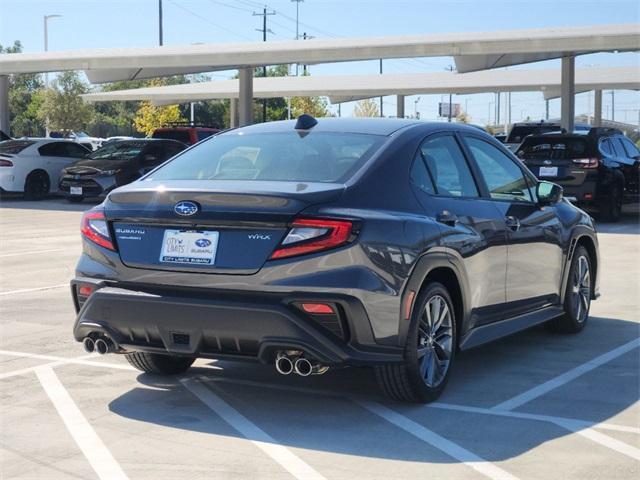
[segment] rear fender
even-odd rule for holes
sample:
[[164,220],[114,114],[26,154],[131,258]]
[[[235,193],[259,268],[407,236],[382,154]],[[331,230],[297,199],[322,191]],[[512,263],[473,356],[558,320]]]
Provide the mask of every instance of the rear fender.
[[[420,257],[415,266],[402,292],[401,307],[399,315],[398,341],[398,345],[403,346],[406,344],[407,334],[409,329],[411,316],[415,307],[415,303],[431,272],[438,268],[445,268],[453,272],[457,280],[460,289],[461,297],[461,304],[459,309],[462,313],[462,318],[456,318],[459,331],[459,336],[463,333],[469,317],[471,301],[468,297],[468,280],[463,266],[461,260],[456,257],[452,257],[445,249],[438,248],[431,251]],[[411,294],[413,297],[409,318],[406,318],[404,306]]]

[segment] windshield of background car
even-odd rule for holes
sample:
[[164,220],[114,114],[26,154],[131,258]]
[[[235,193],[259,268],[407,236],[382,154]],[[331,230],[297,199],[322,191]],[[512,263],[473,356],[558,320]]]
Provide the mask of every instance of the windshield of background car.
[[246,134],[241,131],[216,136],[183,153],[151,174],[148,180],[246,180],[342,183],[352,176],[380,146],[386,137],[377,135],[350,133],[322,132],[277,132]]
[[505,143],[519,143],[524,140],[525,137],[529,135],[534,135],[551,132],[558,132],[560,129],[560,127],[556,125],[533,125],[519,126],[515,125],[511,130]]
[[188,130],[158,130],[153,133],[152,138],[167,139],[176,140],[188,144],[190,143],[190,135]]
[[0,153],[9,154],[17,154],[26,148],[35,143],[34,141],[22,140],[8,140],[0,143]]
[[112,160],[124,160],[131,159],[139,155],[146,144],[145,142],[113,142],[106,145],[89,155],[89,159]]
[[565,159],[582,158],[588,155],[588,144],[586,139],[578,138],[558,138],[540,137],[538,138],[527,138],[518,149],[516,153],[519,158],[526,159],[547,159],[551,160],[555,159],[560,160]]

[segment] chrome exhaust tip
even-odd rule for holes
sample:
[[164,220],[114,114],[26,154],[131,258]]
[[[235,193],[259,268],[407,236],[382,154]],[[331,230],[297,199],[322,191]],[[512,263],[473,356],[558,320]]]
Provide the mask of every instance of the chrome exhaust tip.
[[285,355],[279,353],[276,358],[275,365],[276,369],[280,374],[284,375],[288,375],[293,372],[294,368],[293,362]]
[[83,340],[83,346],[84,350],[88,353],[93,353],[95,350],[95,344],[94,340],[89,337],[85,337]]
[[102,339],[99,339],[95,341],[95,350],[98,354],[103,355],[109,353],[110,349],[110,345],[106,340]]
[[297,374],[304,377],[311,375],[313,371],[313,366],[310,361],[305,358],[298,358],[296,361],[294,367],[296,375]]

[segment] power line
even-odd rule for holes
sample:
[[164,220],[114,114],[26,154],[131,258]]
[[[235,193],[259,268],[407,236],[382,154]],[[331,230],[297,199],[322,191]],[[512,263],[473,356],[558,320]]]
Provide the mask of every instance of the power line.
[[173,0],[167,0],[172,4],[177,7],[195,17],[220,29],[240,38],[250,41],[254,40],[249,37],[239,34],[236,32],[223,26],[211,21],[211,20],[189,9],[178,3]]
[[[263,25],[262,29],[256,29],[257,31],[261,31],[263,34],[263,42],[267,42],[267,34],[268,32],[273,34],[273,32],[267,28],[267,17],[277,14],[275,11],[268,12],[266,5],[265,7],[264,5],[262,13],[252,12],[252,16],[262,16],[263,21]],[[262,102],[263,106],[263,122],[266,122],[267,118],[267,100],[264,98]],[[263,68],[263,77],[267,77],[267,69],[266,64]]]

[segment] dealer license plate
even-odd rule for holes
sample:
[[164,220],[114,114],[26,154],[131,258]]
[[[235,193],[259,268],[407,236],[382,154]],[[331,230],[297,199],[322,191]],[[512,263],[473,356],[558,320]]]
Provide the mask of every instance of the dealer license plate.
[[540,167],[539,172],[539,177],[556,177],[558,174],[558,167]]
[[208,265],[214,265],[219,237],[219,232],[209,231],[171,230],[166,230],[163,239],[160,257],[160,262],[169,263]]

